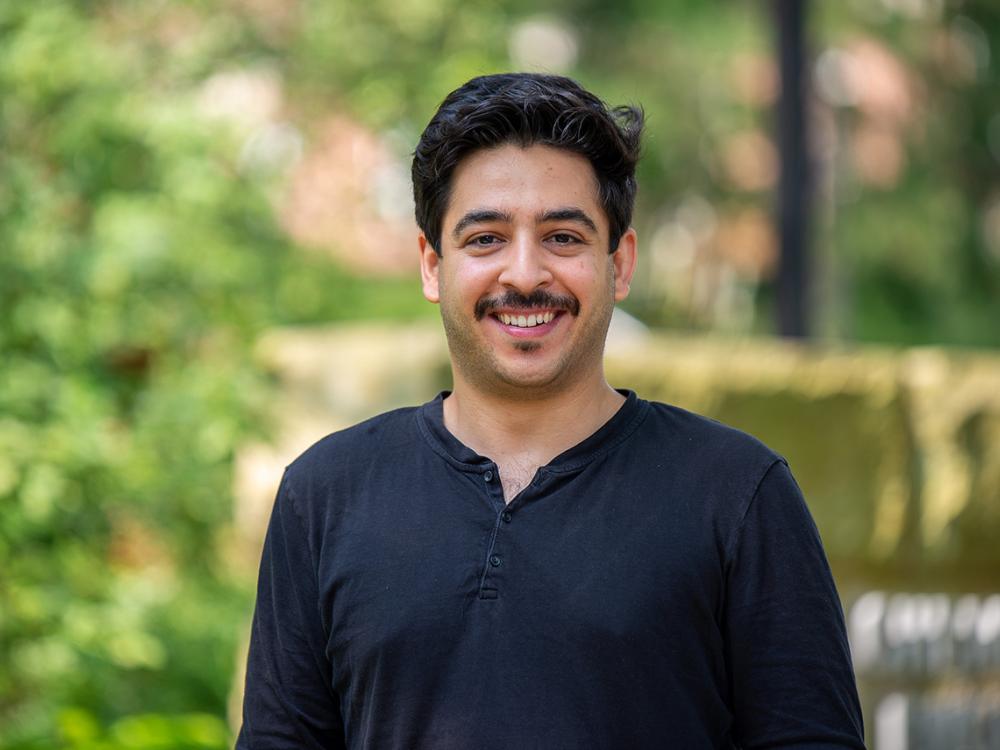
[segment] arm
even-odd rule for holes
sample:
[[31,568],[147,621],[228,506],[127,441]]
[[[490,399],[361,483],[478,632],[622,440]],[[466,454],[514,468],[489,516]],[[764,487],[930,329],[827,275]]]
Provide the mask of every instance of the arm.
[[257,598],[249,650],[243,708],[243,723],[236,745],[237,750],[285,750],[311,748],[328,750],[344,748],[343,729],[336,695],[331,686],[331,666],[325,655],[326,636],[319,615],[316,567],[305,526],[288,487],[286,475],[278,492],[265,540],[259,575]]
[[746,750],[761,748],[864,748],[862,720],[841,606],[816,527],[787,465],[779,459],[765,473],[727,550],[727,597],[723,624],[735,717],[733,738]]

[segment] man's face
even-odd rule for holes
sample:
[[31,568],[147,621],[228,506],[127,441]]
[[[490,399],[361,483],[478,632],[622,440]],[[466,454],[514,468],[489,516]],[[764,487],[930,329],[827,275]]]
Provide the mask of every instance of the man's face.
[[591,378],[603,378],[602,361],[604,342],[614,303],[626,297],[635,261],[635,233],[630,229],[621,239],[616,253],[608,254],[609,225],[598,199],[598,182],[589,161],[576,153],[550,147],[509,145],[473,152],[454,171],[450,200],[442,222],[441,257],[437,256],[425,237],[420,238],[423,290],[431,302],[439,302],[456,376],[492,393],[541,396]]

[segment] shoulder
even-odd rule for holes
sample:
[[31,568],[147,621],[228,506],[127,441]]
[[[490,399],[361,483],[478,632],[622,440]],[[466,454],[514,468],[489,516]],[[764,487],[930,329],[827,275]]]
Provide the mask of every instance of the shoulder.
[[284,482],[291,493],[301,495],[321,487],[342,483],[377,460],[383,461],[404,456],[406,452],[414,449],[415,442],[420,440],[416,417],[419,407],[405,407],[377,415],[352,426],[332,433],[319,440],[303,452],[286,467]]
[[670,499],[668,506],[675,515],[681,510],[692,520],[691,535],[696,536],[701,531],[710,531],[714,547],[721,560],[725,558],[736,534],[766,477],[788,469],[784,458],[756,437],[717,420],[668,404],[650,402],[648,412],[633,446],[645,478],[642,481],[656,488],[659,495]]
[[661,447],[668,446],[674,454],[686,460],[747,468],[757,467],[762,473],[777,461],[784,461],[783,457],[753,435],[709,417],[704,416],[673,405],[657,402],[649,402],[649,415],[644,426],[647,437]]
[[742,516],[764,478],[775,464],[785,464],[784,458],[756,437],[711,418],[668,404],[650,402],[648,412],[632,445],[634,459],[647,475],[646,482],[659,487],[668,487],[697,505],[699,511],[714,517],[735,521]]

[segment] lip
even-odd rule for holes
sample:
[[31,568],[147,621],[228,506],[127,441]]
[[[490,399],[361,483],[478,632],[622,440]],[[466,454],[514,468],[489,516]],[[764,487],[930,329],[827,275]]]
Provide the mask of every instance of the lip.
[[503,331],[512,337],[521,339],[530,338],[538,338],[546,335],[556,328],[565,313],[565,310],[556,310],[554,318],[549,322],[526,328],[503,323],[498,316],[500,312],[512,314],[524,314],[524,310],[502,310],[491,313],[488,317],[491,321]]

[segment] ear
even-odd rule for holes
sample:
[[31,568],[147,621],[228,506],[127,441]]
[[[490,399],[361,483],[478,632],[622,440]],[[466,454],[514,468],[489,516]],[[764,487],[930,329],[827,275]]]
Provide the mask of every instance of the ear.
[[624,300],[629,294],[631,280],[635,270],[637,261],[637,237],[634,228],[630,227],[622,236],[616,250],[611,256],[614,272],[614,294],[616,303]]
[[418,242],[420,254],[420,263],[423,294],[428,301],[435,303],[440,302],[439,281],[439,271],[441,259],[425,235],[421,233],[418,238]]

